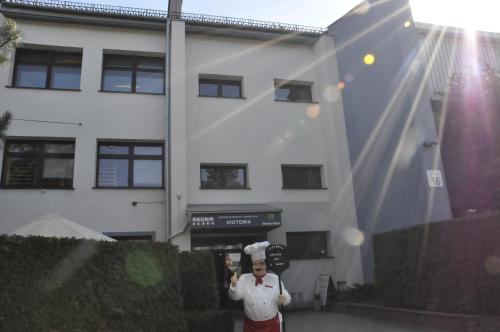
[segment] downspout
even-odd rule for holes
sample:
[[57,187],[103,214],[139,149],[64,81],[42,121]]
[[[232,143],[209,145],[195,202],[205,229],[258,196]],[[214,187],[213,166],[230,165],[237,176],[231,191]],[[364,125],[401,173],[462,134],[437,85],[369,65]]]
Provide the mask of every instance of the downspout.
[[172,224],[171,199],[170,201],[171,193],[171,163],[172,165],[171,156],[171,85],[171,54],[172,38],[171,34],[172,30],[172,20],[169,15],[166,20],[166,62],[167,68],[166,83],[167,87],[166,92],[166,121],[165,125],[167,145],[167,159],[166,180],[165,200],[166,214],[165,241],[170,243],[170,235],[172,231]]

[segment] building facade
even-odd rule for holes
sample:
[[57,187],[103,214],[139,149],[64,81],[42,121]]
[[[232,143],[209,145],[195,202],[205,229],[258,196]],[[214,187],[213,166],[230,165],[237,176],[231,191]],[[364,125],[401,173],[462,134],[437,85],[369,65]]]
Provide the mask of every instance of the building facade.
[[219,271],[228,258],[241,273],[249,268],[241,252],[244,245],[261,240],[287,244],[293,262],[282,278],[298,304],[312,303],[317,275],[327,275],[350,284],[363,282],[360,248],[363,238],[358,228],[347,137],[334,38],[322,30],[298,26],[180,14],[179,3],[171,2],[170,15],[159,11],[144,11],[127,8],[85,6],[48,0],[41,2],[10,0],[2,2],[1,12],[5,17],[15,19],[23,35],[23,44],[16,51],[8,65],[0,70],[2,110],[10,110],[14,118],[1,145],[0,233],[6,234],[45,214],[56,213],[83,225],[118,239],[170,241],[183,250],[201,250],[213,252]]

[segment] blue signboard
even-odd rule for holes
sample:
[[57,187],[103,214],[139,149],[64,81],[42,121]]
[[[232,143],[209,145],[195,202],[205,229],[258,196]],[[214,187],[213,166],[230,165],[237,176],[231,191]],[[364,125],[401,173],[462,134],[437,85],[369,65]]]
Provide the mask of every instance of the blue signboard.
[[246,214],[242,213],[234,214],[218,214],[198,213],[190,215],[190,223],[193,230],[225,229],[256,228],[273,228],[281,226],[281,214],[278,212],[271,212],[267,213],[250,213]]

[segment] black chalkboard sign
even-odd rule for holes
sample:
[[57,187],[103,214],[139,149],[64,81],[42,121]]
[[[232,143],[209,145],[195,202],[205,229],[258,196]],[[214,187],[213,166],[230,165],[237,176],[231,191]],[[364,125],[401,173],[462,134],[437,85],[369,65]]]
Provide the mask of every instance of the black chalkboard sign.
[[289,268],[289,260],[287,252],[287,249],[285,245],[277,244],[267,246],[266,251],[266,261],[269,269],[279,274],[280,274],[288,268]]

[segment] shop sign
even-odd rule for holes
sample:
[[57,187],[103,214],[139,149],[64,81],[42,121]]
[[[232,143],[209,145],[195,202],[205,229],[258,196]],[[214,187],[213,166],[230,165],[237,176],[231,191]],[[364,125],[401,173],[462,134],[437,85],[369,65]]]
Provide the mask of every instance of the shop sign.
[[281,217],[280,213],[252,213],[250,214],[192,214],[190,217],[190,222],[192,229],[219,229],[242,228],[274,227],[281,226]]

